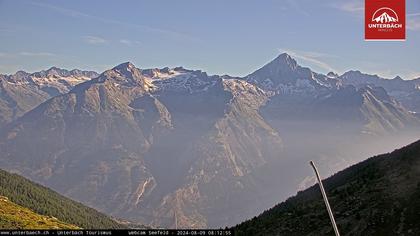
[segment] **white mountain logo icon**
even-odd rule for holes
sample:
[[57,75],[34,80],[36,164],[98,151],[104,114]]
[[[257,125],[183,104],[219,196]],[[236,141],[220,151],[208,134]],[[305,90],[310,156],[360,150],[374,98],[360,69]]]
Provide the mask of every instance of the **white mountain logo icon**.
[[378,9],[372,16],[372,21],[378,23],[389,23],[398,22],[398,17],[395,11],[389,8],[386,7]]

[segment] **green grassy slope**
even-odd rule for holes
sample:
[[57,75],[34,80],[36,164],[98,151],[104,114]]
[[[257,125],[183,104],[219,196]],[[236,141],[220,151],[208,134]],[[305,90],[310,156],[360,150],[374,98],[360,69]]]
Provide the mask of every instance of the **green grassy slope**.
[[[420,141],[390,153],[374,157],[344,170],[325,180],[324,184],[332,206],[341,235],[375,235],[379,236],[412,235],[420,235]],[[235,227],[237,235],[285,235],[290,236],[297,235],[301,236],[310,235],[334,235],[329,220],[318,186],[315,185],[258,216]]]
[[[86,229],[101,229],[124,228],[124,226],[116,222],[107,216],[91,208],[85,206],[80,203],[73,201],[47,188],[32,182],[16,174],[11,174],[3,170],[0,170],[0,195],[6,197],[12,202],[22,207],[27,208],[38,214],[57,218],[60,221]],[[2,220],[0,224],[6,224],[5,226],[0,225],[0,227],[7,228],[11,223],[6,223]],[[29,227],[33,225],[26,225]]]
[[6,197],[0,196],[0,229],[80,229],[77,226],[65,223],[60,221],[53,217],[46,216],[40,215],[26,208],[20,206],[14,203],[9,201]]

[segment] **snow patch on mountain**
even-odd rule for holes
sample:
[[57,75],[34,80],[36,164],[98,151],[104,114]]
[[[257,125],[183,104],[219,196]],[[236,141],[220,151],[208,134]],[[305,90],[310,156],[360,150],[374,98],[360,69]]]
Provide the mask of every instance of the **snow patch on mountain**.
[[265,91],[258,87],[254,85],[243,80],[238,79],[234,79],[228,78],[230,79],[222,79],[224,87],[224,89],[230,91],[233,95],[235,97],[243,95],[246,95],[263,96],[267,94]]
[[179,67],[175,68],[151,69],[142,70],[142,73],[145,78],[145,83],[148,85],[149,91],[154,92],[162,91],[183,92],[194,93],[202,91],[206,91],[209,87],[213,86],[218,81],[212,77],[207,75],[205,72],[189,70]]
[[244,80],[257,85],[266,90],[273,91],[279,94],[289,94],[307,92],[313,92],[319,90],[324,90],[338,87],[339,83],[336,74],[330,72],[328,76],[316,73],[305,67],[300,66],[294,59],[285,53],[275,58],[274,60],[244,78]]
[[65,93],[72,89],[74,86],[80,83],[85,82],[91,79],[91,78],[84,76],[79,76],[81,77],[75,76],[64,77],[60,76],[49,76],[47,77],[32,77],[33,82],[42,89],[43,88],[50,87],[58,89],[60,93]]
[[4,75],[3,77],[7,83],[11,85],[22,86],[34,86],[34,87],[42,90],[47,89],[53,89],[57,91],[54,93],[59,93],[63,94],[69,91],[76,85],[87,81],[98,76],[97,72],[91,71],[83,71],[75,69],[70,71],[62,69],[55,67],[51,67],[50,69],[32,73],[28,73],[23,71],[19,71],[12,75]]

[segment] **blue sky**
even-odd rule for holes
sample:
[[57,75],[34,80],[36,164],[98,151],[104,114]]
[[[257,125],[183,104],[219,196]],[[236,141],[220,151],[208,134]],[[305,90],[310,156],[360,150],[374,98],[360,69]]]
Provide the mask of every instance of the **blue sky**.
[[67,1],[60,0],[38,1],[0,0],[0,73],[13,73],[18,70],[35,71],[55,66],[70,69],[74,68],[95,70],[99,72],[126,61],[130,61],[140,68],[183,66],[192,69],[200,69],[211,74],[227,74],[235,76],[244,76],[265,64],[282,52],[287,52],[296,58],[300,64],[310,67],[316,71],[325,73],[331,70],[340,73],[354,69],[391,78],[399,74],[408,80],[420,76],[420,0],[407,0],[407,42],[365,42],[363,23],[364,0],[288,0],[280,1],[212,0],[205,1],[189,0],[167,1],[160,0],[146,1],[140,0],[134,1],[87,1],[83,0]]

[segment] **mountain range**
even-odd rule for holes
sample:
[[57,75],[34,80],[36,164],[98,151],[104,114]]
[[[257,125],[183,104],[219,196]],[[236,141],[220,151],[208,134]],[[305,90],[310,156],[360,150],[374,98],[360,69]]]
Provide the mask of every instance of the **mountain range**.
[[[244,78],[210,75],[202,71],[182,68],[140,69],[128,62],[121,64],[98,75],[94,72],[68,71],[56,68],[33,74],[21,72],[0,78],[4,90],[0,91],[0,116],[3,122],[0,134],[0,167],[23,175],[65,195],[113,216],[157,227],[192,228],[219,227],[236,224],[261,212],[296,190],[297,185],[304,187],[311,183],[304,164],[308,159],[321,160],[327,163],[324,168],[332,172],[362,159],[370,154],[387,150],[418,137],[420,120],[415,114],[417,107],[415,101],[420,95],[418,80],[389,82],[377,77],[351,71],[340,76],[331,73],[324,75],[301,66],[288,54],[281,54],[272,61]],[[390,95],[401,90],[400,97]]]
[[12,75],[0,75],[0,127],[22,115],[26,112],[34,108],[43,102],[50,98],[67,92],[72,89],[75,85],[86,81],[98,76],[97,72],[89,71],[72,70],[70,71],[54,67],[39,72],[29,73],[23,71],[19,71]]
[[378,76],[374,75],[365,74],[359,71],[349,71],[340,76],[340,77],[344,85],[353,85],[357,87],[369,86],[375,86],[382,87],[386,90],[388,94],[396,99],[405,107],[410,111],[414,113],[420,113],[420,97],[419,93],[420,87],[420,78],[415,79],[411,80],[404,80],[398,76],[392,79],[385,79]]

